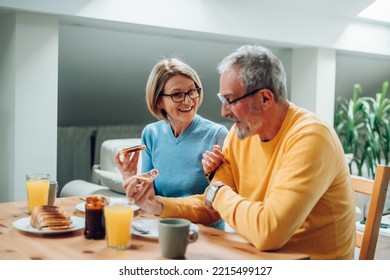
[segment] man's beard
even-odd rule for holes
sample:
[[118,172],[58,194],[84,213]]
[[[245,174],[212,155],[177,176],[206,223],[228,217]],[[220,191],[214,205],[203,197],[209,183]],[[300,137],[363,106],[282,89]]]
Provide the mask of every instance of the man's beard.
[[[247,137],[252,136],[258,133],[262,126],[262,119],[256,119],[249,122],[243,121],[237,118],[230,119],[235,122],[239,122],[241,124],[241,128],[238,127],[236,123],[235,127],[235,131],[238,139],[242,140],[243,139]],[[251,112],[253,117],[258,115],[258,109],[251,107],[250,110],[250,114]]]
[[246,125],[244,128],[238,128],[237,124],[235,127],[235,131],[238,139],[242,140],[243,139],[247,137],[248,135],[249,137],[249,129]]
[[261,121],[257,121],[252,123],[248,123],[237,120],[235,121],[239,121],[241,125],[241,128],[239,128],[236,124],[235,127],[235,131],[238,139],[242,140],[243,139],[247,137],[255,135],[258,131],[261,126]]

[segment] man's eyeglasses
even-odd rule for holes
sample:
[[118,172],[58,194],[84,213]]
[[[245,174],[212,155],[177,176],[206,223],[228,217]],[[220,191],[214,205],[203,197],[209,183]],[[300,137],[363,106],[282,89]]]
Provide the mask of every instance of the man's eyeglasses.
[[176,103],[179,103],[184,101],[187,95],[193,100],[199,98],[200,94],[200,93],[202,89],[198,87],[194,88],[196,89],[191,89],[185,92],[181,92],[170,94],[166,94],[162,93],[161,95],[163,96],[167,96],[171,97],[172,101]]
[[244,95],[237,98],[233,100],[229,100],[227,99],[220,93],[217,94],[218,97],[222,103],[227,105],[231,105],[239,101],[240,100],[252,95],[256,94],[256,93],[265,88],[259,88],[245,94]]

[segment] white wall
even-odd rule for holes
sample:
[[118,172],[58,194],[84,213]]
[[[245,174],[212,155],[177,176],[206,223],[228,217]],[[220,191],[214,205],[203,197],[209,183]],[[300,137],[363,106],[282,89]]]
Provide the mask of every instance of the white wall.
[[301,48],[299,49],[294,49],[293,51],[291,75],[291,101],[299,106],[316,113],[322,120],[326,121],[329,125],[333,126],[333,116],[335,100],[336,59],[335,51],[330,49],[314,48]]
[[[211,39],[203,40],[193,38],[154,34],[147,34],[117,30],[60,24],[59,31],[59,125],[104,125],[127,124],[145,124],[156,120],[148,111],[145,100],[145,88],[148,76],[155,62],[164,57],[176,56],[182,59],[194,68],[200,76],[204,91],[204,101],[199,111],[203,116],[219,122],[226,121],[220,114],[221,104],[216,95],[219,90],[219,75],[217,71],[217,65],[225,56],[245,42],[238,42],[220,41]],[[281,58],[288,72],[290,67],[289,62],[291,53],[289,49],[272,48],[273,52]]]
[[15,74],[15,63],[14,59],[15,55],[15,42],[14,37],[15,19],[14,15],[9,14],[7,15],[0,16],[0,100],[0,152],[0,202],[7,201],[9,197],[13,197],[14,187],[13,177],[15,161],[14,154],[14,117],[15,97],[14,93],[15,89],[15,83],[12,81]]
[[[387,80],[390,81],[390,56],[374,56],[351,53],[339,52],[336,57],[337,66],[336,69],[336,92],[337,96],[342,96],[348,98],[352,97],[353,89],[353,85],[359,83],[363,88],[363,96],[370,96],[374,97],[376,93],[380,92],[382,87],[382,83]],[[387,96],[390,97],[390,91]]]
[[0,186],[0,201],[6,201],[25,200],[25,173],[42,172],[50,174],[52,179],[56,180],[57,118],[58,25],[58,18],[54,16],[17,12],[0,16],[1,23],[0,36],[3,40],[0,50],[1,66],[0,84],[4,84],[1,88],[1,112],[0,135],[1,150],[6,152],[0,159]]

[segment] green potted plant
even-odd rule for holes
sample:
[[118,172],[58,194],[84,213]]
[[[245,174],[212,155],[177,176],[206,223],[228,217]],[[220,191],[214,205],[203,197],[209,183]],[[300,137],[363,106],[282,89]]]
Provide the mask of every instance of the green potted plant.
[[363,90],[360,84],[355,84],[351,99],[340,97],[336,101],[334,123],[335,129],[341,141],[346,154],[351,153],[353,157],[349,164],[352,172],[356,170],[357,175],[362,176],[364,166],[367,172],[367,176],[373,178],[377,164],[389,164],[390,138],[390,100],[387,96],[389,86],[389,82],[385,81],[382,86],[382,91],[376,94],[376,98],[368,97],[361,97]]

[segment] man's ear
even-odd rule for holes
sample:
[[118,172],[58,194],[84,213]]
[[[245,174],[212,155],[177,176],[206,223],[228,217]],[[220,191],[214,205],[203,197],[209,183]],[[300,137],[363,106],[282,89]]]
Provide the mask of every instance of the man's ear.
[[267,109],[272,106],[272,105],[275,101],[275,98],[273,92],[268,89],[264,89],[260,91],[261,97],[261,103],[263,107],[263,109]]

